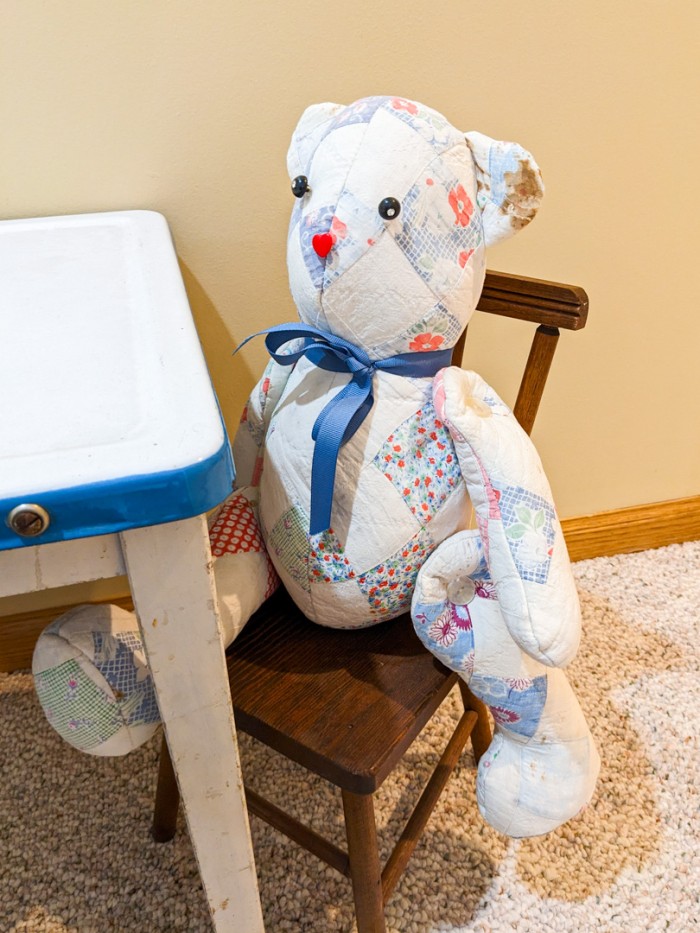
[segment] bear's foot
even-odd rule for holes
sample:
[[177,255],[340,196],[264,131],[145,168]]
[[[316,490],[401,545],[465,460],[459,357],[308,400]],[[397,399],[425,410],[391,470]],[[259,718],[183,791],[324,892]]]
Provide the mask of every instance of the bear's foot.
[[[518,838],[542,835],[551,831],[577,815],[589,803],[594,792],[600,763],[598,753],[590,733],[564,741],[557,741],[544,732],[524,741],[520,737],[498,728],[487,751],[480,760],[477,777],[477,802],[483,817],[495,829],[509,836]],[[550,677],[561,672],[549,671]]]
[[257,490],[253,487],[246,487],[237,490],[221,505],[211,521],[210,540],[214,562],[213,566],[225,646],[231,645],[249,618],[278,587],[279,580],[265,549],[257,518]]

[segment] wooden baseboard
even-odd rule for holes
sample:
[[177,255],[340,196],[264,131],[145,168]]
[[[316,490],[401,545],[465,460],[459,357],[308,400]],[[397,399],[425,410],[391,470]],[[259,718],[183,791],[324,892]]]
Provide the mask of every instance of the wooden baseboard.
[[[31,667],[33,650],[37,639],[44,628],[60,615],[69,610],[72,606],[45,607],[39,610],[0,617],[0,672],[9,672]],[[109,602],[127,609],[133,609],[133,604],[130,597],[123,597],[108,600]]]
[[[572,561],[644,550],[681,542],[700,539],[700,496],[697,496],[599,513],[581,517],[562,520],[562,527]],[[41,632],[51,621],[71,607],[48,607],[34,612],[0,617],[0,672],[6,672],[30,667],[35,642]],[[110,601],[125,608],[132,608],[130,598],[124,597]]]
[[639,551],[700,539],[700,496],[696,496],[598,513],[592,515],[562,520],[562,528],[569,552],[572,561]]

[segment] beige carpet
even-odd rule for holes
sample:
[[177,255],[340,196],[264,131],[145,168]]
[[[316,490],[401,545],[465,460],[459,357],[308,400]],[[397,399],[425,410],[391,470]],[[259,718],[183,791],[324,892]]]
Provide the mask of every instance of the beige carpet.
[[[583,817],[545,838],[518,842],[501,837],[482,823],[474,804],[474,773],[467,753],[386,911],[388,930],[403,933],[438,931],[676,931],[682,933],[697,928],[700,898],[700,648],[700,542],[696,542],[640,554],[578,563],[575,568],[584,611],[584,644],[570,673],[602,752],[603,768],[596,798]],[[206,907],[184,827],[174,843],[158,846],[149,839],[149,827],[158,743],[154,742],[125,759],[101,760],[75,753],[48,729],[34,697],[29,674],[0,675],[0,931],[159,932],[209,930]],[[349,883],[254,819],[254,841],[267,931],[350,931],[353,925]],[[244,738],[240,744],[250,783],[287,803],[340,840],[342,830],[336,797]],[[457,710],[456,700],[414,746],[402,771],[383,788],[379,824],[388,841],[397,830]]]

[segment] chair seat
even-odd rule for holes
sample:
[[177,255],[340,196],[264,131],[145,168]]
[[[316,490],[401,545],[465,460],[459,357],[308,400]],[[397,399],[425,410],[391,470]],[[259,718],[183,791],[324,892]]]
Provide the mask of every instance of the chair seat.
[[358,794],[372,794],[393,769],[457,681],[457,677],[427,652],[415,634],[409,614],[362,630],[339,630],[324,628],[308,621],[282,589],[255,614],[226,654],[237,727],[343,789]]

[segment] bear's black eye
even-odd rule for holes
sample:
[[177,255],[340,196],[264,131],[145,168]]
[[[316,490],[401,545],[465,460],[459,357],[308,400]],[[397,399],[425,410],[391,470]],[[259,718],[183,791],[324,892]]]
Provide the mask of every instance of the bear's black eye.
[[400,214],[401,206],[399,201],[393,197],[387,197],[382,200],[378,206],[378,212],[383,219],[387,220],[391,220],[395,218]]
[[308,178],[304,175],[299,175],[293,179],[291,187],[293,193],[296,198],[301,198],[310,190],[308,182]]

